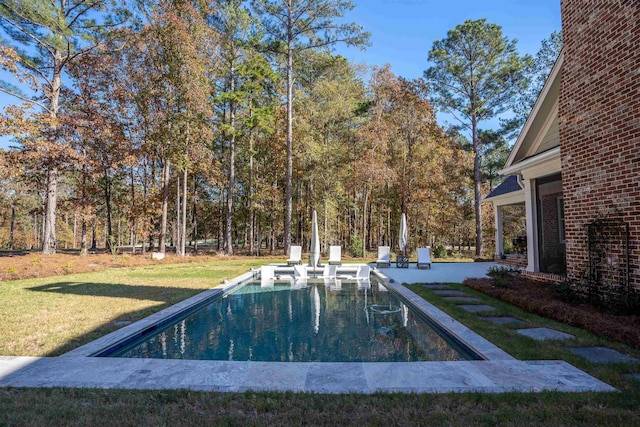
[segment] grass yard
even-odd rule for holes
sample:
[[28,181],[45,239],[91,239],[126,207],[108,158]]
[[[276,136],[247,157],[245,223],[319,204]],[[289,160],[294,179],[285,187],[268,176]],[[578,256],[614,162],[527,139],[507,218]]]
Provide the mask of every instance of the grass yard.
[[[0,389],[0,425],[248,425],[600,425],[640,425],[640,382],[628,375],[640,371],[640,364],[597,365],[589,363],[565,350],[562,342],[537,342],[518,335],[513,326],[495,325],[461,309],[420,285],[409,285],[411,289],[519,359],[564,359],[619,389],[618,393],[537,393],[408,395],[404,394],[348,395],[331,395],[287,393],[211,393],[180,390],[158,391],[69,389]],[[89,273],[0,283],[0,355],[58,355],[120,327],[123,323],[134,321],[261,264],[273,261],[264,259],[221,259],[210,262],[111,269]],[[640,358],[640,350],[606,340],[583,330],[537,316],[459,284],[452,285],[498,308],[499,315],[510,315],[526,321],[533,326],[543,326],[561,330],[577,336],[572,345],[604,345]]]
[[59,355],[194,295],[204,290],[217,286],[225,279],[231,279],[261,264],[276,261],[272,259],[244,258],[222,259],[197,263],[113,268],[95,272],[6,282],[0,283],[0,337],[0,355],[27,356],[54,356]]
[[206,393],[181,390],[170,391],[95,390],[81,389],[0,389],[0,425],[65,425],[72,426],[105,425],[130,426],[149,425],[190,426],[199,425],[280,426],[296,425],[325,426],[347,425],[352,426],[374,425],[395,426],[421,425],[426,426],[476,426],[480,425],[523,426],[571,426],[575,425],[596,426],[631,426],[640,424],[638,409],[638,396],[632,397],[627,394],[599,394],[593,393],[567,394],[548,392],[534,394],[524,393],[488,394],[430,394],[322,395],[287,393]]

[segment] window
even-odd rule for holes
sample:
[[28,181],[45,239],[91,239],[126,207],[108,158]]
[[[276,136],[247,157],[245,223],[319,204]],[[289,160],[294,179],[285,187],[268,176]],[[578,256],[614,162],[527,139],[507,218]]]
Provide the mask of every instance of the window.
[[564,205],[564,201],[562,196],[557,198],[558,214],[558,219],[559,239],[560,243],[565,243],[565,224]]

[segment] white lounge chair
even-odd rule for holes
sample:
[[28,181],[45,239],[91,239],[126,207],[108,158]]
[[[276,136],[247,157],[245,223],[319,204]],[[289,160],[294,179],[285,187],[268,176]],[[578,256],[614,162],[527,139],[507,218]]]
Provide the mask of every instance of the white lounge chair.
[[307,267],[300,264],[298,265],[294,265],[294,278],[298,279],[302,278],[306,279],[308,276],[307,271]]
[[369,280],[370,278],[370,267],[367,265],[362,265],[358,267],[356,275],[356,280]]
[[337,265],[341,266],[342,265],[341,258],[341,246],[330,246],[330,250],[328,264],[331,265]]
[[262,266],[261,269],[261,275],[260,273],[261,281],[261,287],[273,287],[274,285],[275,273],[275,267],[273,266]]
[[294,265],[294,274],[293,279],[291,285],[292,289],[299,289],[307,286],[308,273],[307,272],[307,265]]
[[323,273],[322,278],[323,276],[324,285],[330,290],[337,290],[341,289],[341,280],[337,278],[337,265],[325,265],[323,269]]
[[333,265],[326,265],[323,270],[323,277],[326,278],[336,278],[337,274],[337,266]]
[[356,275],[356,279],[358,284],[358,289],[371,289],[370,276],[370,266],[366,265],[363,265],[358,267]]
[[379,246],[378,249],[378,258],[376,264],[378,268],[385,267],[390,267],[390,247],[388,246]]
[[431,269],[431,267],[430,248],[426,247],[427,248],[418,248],[417,253],[417,268],[420,269],[427,269],[425,268]]
[[287,265],[289,266],[294,265],[298,265],[302,263],[301,259],[302,251],[302,247],[300,246],[291,246],[290,249],[290,257],[287,261]]

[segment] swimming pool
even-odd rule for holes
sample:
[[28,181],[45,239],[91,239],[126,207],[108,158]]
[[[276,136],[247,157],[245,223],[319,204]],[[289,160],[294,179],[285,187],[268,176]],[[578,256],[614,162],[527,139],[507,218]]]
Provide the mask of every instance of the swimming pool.
[[396,362],[473,360],[479,357],[434,325],[421,313],[412,309],[411,304],[376,280],[364,281],[316,280],[301,285],[291,282],[278,282],[266,287],[255,281],[244,284],[202,306],[198,309],[137,338],[123,347],[101,354],[113,357],[246,361],[295,362]]
[[[182,389],[223,392],[265,391],[331,393],[409,392],[413,393],[538,391],[547,390],[574,391],[615,391],[610,387],[563,361],[520,361],[440,310],[403,285],[406,278],[394,276],[395,269],[380,271],[375,269],[370,273],[390,291],[400,296],[400,301],[414,308],[418,316],[423,316],[443,334],[468,349],[474,361],[404,362],[276,362],[213,360],[158,359],[137,357],[125,358],[105,357],[143,337],[177,323],[213,300],[258,277],[258,273],[253,270],[171,306],[57,357],[40,359],[20,358],[0,361],[0,372],[8,364],[11,370],[23,365],[29,366],[10,375],[4,384],[19,387],[93,387],[155,389]],[[347,265],[337,272],[341,275],[352,276],[359,269],[358,265]],[[291,274],[291,268],[278,266],[275,275]],[[452,267],[454,276],[460,265],[443,264],[440,268]],[[428,277],[432,279],[438,278],[430,271]]]

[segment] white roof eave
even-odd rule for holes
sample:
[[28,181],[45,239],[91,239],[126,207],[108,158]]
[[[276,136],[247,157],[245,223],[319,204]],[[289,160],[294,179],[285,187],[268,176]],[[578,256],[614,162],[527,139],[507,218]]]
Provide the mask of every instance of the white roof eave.
[[523,160],[513,165],[504,168],[497,172],[501,175],[514,175],[521,174],[522,170],[543,164],[544,163],[558,159],[560,156],[560,147],[558,146],[532,157]]
[[549,92],[555,80],[559,77],[563,62],[564,52],[564,48],[560,53],[558,58],[551,71],[549,76],[528,117],[517,139],[505,164],[504,170],[509,169],[514,163],[516,155],[520,150],[525,139]]

